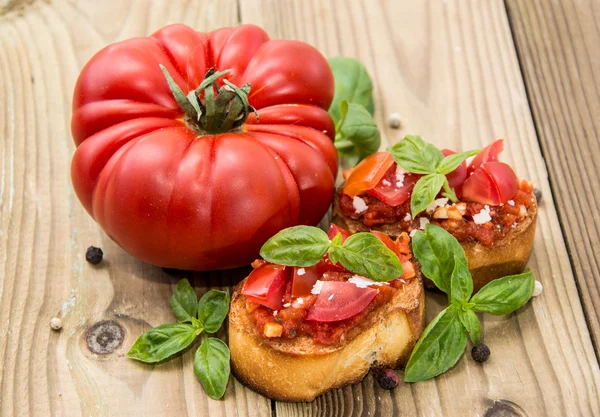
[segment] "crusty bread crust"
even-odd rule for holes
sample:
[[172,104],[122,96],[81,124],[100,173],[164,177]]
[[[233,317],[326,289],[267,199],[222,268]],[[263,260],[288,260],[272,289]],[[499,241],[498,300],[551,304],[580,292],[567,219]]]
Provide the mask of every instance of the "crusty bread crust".
[[[524,269],[533,245],[535,233],[538,209],[537,204],[529,208],[526,218],[522,221],[502,239],[489,248],[476,241],[461,244],[464,250],[473,279],[474,293],[492,280],[506,276],[521,273]],[[361,221],[352,219],[344,215],[339,207],[339,193],[336,193],[332,216],[332,222],[346,229],[352,233],[374,230],[383,232],[392,237],[396,237],[407,230],[401,230],[398,223],[377,225],[370,228],[366,227]],[[425,277],[424,284],[426,288],[436,288],[432,281]]]
[[269,339],[262,337],[248,316],[245,306],[245,298],[241,293],[243,282],[238,285],[232,297],[229,319],[229,344],[233,374],[244,384],[268,398],[283,401],[311,401],[328,390],[361,381],[371,368],[394,367],[405,365],[423,329],[425,307],[423,285],[419,274],[396,292],[390,302],[372,311],[361,324],[348,333],[345,341],[338,345],[328,346],[316,344],[311,338],[304,336],[289,340],[278,338]]

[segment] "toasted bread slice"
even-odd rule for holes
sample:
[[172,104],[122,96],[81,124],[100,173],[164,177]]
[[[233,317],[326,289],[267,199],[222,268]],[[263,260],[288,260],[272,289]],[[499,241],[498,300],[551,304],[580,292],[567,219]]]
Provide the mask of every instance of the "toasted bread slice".
[[[528,208],[527,215],[524,220],[519,223],[503,238],[489,248],[476,241],[461,243],[467,259],[469,269],[472,275],[475,292],[491,281],[498,278],[519,273],[523,271],[532,248],[535,234],[537,214],[537,205]],[[352,219],[344,215],[339,207],[339,193],[336,193],[332,216],[332,222],[353,233],[375,230],[383,232],[394,238],[406,231],[401,229],[398,223],[377,225],[370,228],[366,226],[359,220]],[[424,278],[424,284],[426,288],[436,288],[431,280]]]
[[329,346],[316,344],[310,337],[302,336],[292,339],[262,337],[249,317],[245,305],[245,298],[241,293],[244,282],[240,283],[233,294],[229,316],[229,344],[233,374],[244,384],[268,398],[283,401],[311,401],[327,391],[361,381],[371,368],[394,367],[405,365],[423,329],[424,313],[424,293],[420,272],[395,293],[391,301],[371,311],[359,325],[351,330],[341,344]]

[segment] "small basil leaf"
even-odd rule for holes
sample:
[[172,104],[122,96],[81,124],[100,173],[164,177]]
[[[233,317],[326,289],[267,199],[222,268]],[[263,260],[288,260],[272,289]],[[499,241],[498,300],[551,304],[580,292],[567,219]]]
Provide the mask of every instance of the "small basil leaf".
[[198,318],[203,327],[205,332],[210,333],[214,333],[218,331],[222,324],[229,310],[229,305],[230,299],[227,292],[212,289],[203,295],[198,304]]
[[377,152],[381,144],[380,133],[378,128],[372,117],[366,109],[360,105],[348,102],[344,100],[341,104],[341,113],[343,117],[341,124],[337,130],[334,144],[340,155],[344,157],[349,157],[354,161],[358,162],[370,154]]
[[270,262],[282,265],[293,266],[311,266],[316,264],[320,261],[331,245],[327,235],[324,231],[315,227],[307,226],[296,226],[282,230],[268,240],[262,247],[260,251],[261,257]]
[[461,310],[458,312],[460,321],[464,327],[469,333],[470,338],[472,343],[475,345],[480,344],[481,326],[478,316],[470,309],[468,310]]
[[171,297],[170,302],[171,308],[178,322],[188,322],[192,321],[192,317],[196,317],[197,303],[197,296],[195,291],[191,286],[187,279],[183,279],[178,282],[175,290]]
[[388,149],[395,161],[404,169],[409,172],[420,174],[428,174],[435,173],[438,166],[444,157],[440,150],[434,146],[423,141],[420,136],[407,136]]
[[143,362],[152,363],[161,361],[183,350],[189,346],[197,336],[195,328],[190,324],[164,324],[151,329],[140,336],[135,342],[127,354],[129,357]]
[[331,244],[333,246],[342,246],[343,242],[343,238],[341,233],[339,233],[332,239]]
[[403,275],[403,269],[401,263],[395,253],[388,248],[376,237],[369,233],[357,233],[348,237],[342,246],[332,246],[330,253],[331,262],[338,262],[348,270],[354,273],[365,276],[375,281],[390,281]]
[[454,236],[442,228],[432,224],[428,224],[425,228],[425,233],[418,231],[412,239],[412,246],[414,254],[421,264],[421,270],[426,277],[432,280],[439,289],[451,296],[451,277],[454,270],[454,257],[457,256],[464,264],[468,264],[463,249]]
[[468,302],[473,292],[473,283],[471,274],[467,266],[460,257],[454,255],[454,269],[451,278],[451,301],[461,306]]
[[420,178],[415,185],[413,190],[410,204],[411,206],[412,217],[415,218],[418,214],[426,209],[435,199],[443,185],[446,178],[443,174],[429,174]]
[[191,319],[192,325],[196,330],[196,334],[198,335],[204,330],[202,324],[196,317],[192,317]]
[[443,186],[443,190],[442,195],[447,198],[454,203],[460,202],[459,201],[454,190],[450,187],[447,177],[445,177]]
[[218,338],[205,337],[195,354],[194,361],[194,373],[204,388],[209,397],[217,400],[221,398],[225,393],[230,373],[230,353],[229,349],[225,343]]
[[494,280],[486,285],[476,294],[472,297],[471,301],[475,303],[472,311],[489,313],[495,315],[505,315],[511,313],[526,304],[532,296],[535,284],[535,280],[531,270],[527,269],[523,273]]
[[467,338],[466,334],[459,318],[457,310],[451,306],[439,313],[424,331],[414,349],[406,367],[404,378],[406,382],[416,382],[428,379],[439,375],[454,366],[465,350]]
[[328,60],[334,76],[334,85],[335,91],[333,100],[329,109],[329,113],[337,126],[341,118],[340,109],[341,103],[345,100],[351,103],[355,103],[364,107],[372,116],[374,113],[374,104],[372,95],[373,85],[371,80],[364,66],[355,59],[342,57],[335,57]]
[[463,162],[468,158],[472,156],[476,155],[482,151],[480,150],[472,150],[446,156],[437,167],[437,172],[443,174],[448,174],[453,171]]

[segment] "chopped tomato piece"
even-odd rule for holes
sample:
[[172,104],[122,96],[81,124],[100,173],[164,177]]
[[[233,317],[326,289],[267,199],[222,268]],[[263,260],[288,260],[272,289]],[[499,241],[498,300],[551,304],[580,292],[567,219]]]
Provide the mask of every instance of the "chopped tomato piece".
[[323,322],[330,322],[344,320],[356,315],[365,309],[375,297],[379,291],[370,287],[364,288],[360,288],[351,283],[342,281],[325,281],[315,303],[308,310],[305,319]]
[[[451,188],[455,189],[461,186],[464,182],[467,177],[467,169],[466,162],[463,161],[455,170],[446,175],[448,181]],[[444,156],[452,155],[456,153],[455,151],[448,149],[442,149],[441,151]]]
[[467,169],[467,175],[470,175],[485,162],[498,161],[498,157],[500,153],[504,150],[504,139],[499,139],[484,148],[471,162]]
[[403,271],[402,279],[408,279],[413,278],[416,274],[414,268],[414,266],[410,260],[403,260],[402,263]]
[[397,165],[393,164],[387,171],[383,178],[379,181],[375,187],[365,192],[390,206],[398,206],[406,202],[410,197],[415,184],[421,176],[421,175],[409,173],[404,174],[403,180],[400,186],[396,176]]
[[341,227],[337,225],[332,223],[329,228],[327,233],[328,237],[331,241],[338,233],[341,233],[342,237],[342,243],[351,235],[348,231]]
[[322,260],[319,264],[309,267],[294,267],[292,281],[292,288],[291,293],[292,297],[304,297],[310,295],[315,282],[321,277],[324,271],[324,263]]
[[396,244],[387,234],[379,231],[373,230],[370,231],[371,235],[372,234],[385,244],[387,247],[395,253],[397,249]]
[[278,310],[282,308],[282,299],[285,292],[287,283],[289,280],[291,268],[279,265],[267,264],[253,270],[247,279],[242,290],[242,294],[249,300],[267,307],[274,310]]
[[518,189],[518,181],[514,172],[510,166],[501,162],[486,162],[481,165],[463,184],[461,192],[461,199],[469,201],[492,205],[497,205],[505,203],[515,195]]
[[379,152],[369,156],[364,159],[357,165],[352,170],[346,181],[343,192],[351,197],[356,196],[375,187],[383,177],[394,162],[390,153],[386,152]]

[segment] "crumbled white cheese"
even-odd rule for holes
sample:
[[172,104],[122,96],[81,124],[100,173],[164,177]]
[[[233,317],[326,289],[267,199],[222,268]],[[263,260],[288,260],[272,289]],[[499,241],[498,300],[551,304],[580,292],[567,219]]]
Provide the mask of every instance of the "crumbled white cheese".
[[329,301],[331,301],[334,297],[335,294],[331,294],[328,298]]
[[541,282],[537,280],[535,280],[535,284],[533,294],[531,294],[535,297],[540,296],[543,291],[543,286]]
[[305,268],[301,268],[297,269],[297,275],[300,276],[304,275],[306,271],[305,272]]
[[414,235],[417,233],[417,229],[412,230],[409,234],[409,235],[411,238],[415,236]]
[[396,172],[396,186],[399,187],[403,187],[404,183],[405,175],[406,171],[399,165],[397,165]]
[[438,198],[440,199],[435,199],[426,209],[427,214],[428,213],[433,213],[436,209],[438,207],[442,207],[446,205],[450,199],[446,198]]
[[359,214],[367,210],[368,206],[363,199],[357,196],[356,195],[353,199],[353,206],[355,210],[355,213]]
[[382,184],[386,186],[390,186],[391,184],[391,182],[386,179],[383,179],[382,182]]
[[278,314],[278,310],[274,310],[273,312],[273,316],[277,316]]
[[404,218],[404,222],[405,221],[407,222],[412,220],[412,217],[410,212],[406,214]]
[[300,297],[296,299],[297,303],[301,305],[305,302],[304,301],[303,298]]
[[429,219],[423,217],[419,219],[420,223],[419,229],[424,230],[425,230],[425,226],[430,223]]
[[508,200],[507,203],[512,206],[515,206],[515,204],[514,200]]
[[314,295],[318,295],[321,291],[323,283],[323,281],[317,280],[314,285],[312,289],[311,288],[311,293]]
[[489,211],[489,207],[487,211],[485,208],[478,213],[472,216],[475,223],[476,224],[483,224],[488,222],[492,220]]
[[288,302],[288,303],[283,304],[283,307],[286,308],[290,307],[291,305],[292,304]]
[[300,308],[300,307],[304,302],[304,300],[300,297],[293,300],[292,305],[293,308]]
[[366,277],[359,275],[353,275],[348,281],[348,282],[353,284],[359,288],[366,288],[372,285],[379,286],[385,285],[389,285],[388,283],[378,282],[372,280]]

